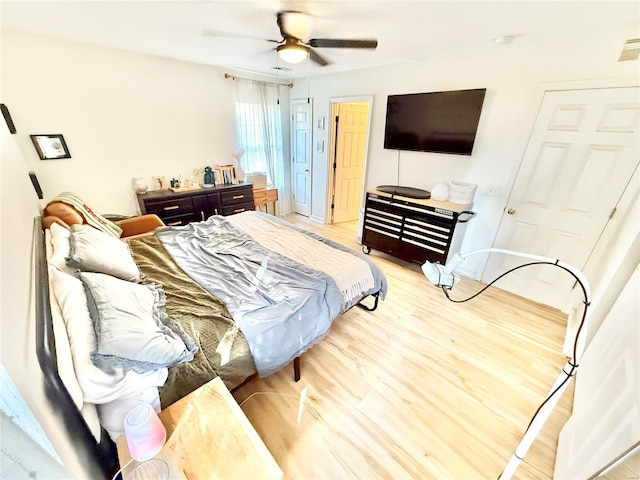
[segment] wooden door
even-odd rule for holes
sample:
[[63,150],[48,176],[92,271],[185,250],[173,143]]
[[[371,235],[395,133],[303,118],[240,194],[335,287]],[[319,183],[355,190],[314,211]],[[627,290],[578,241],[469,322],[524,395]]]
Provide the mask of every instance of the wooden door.
[[343,222],[356,220],[359,215],[361,201],[365,155],[368,129],[369,109],[369,102],[360,102],[356,103],[344,103],[338,104],[338,112],[336,126],[335,141],[333,187],[333,209],[332,213],[333,223]]
[[585,352],[577,374],[572,414],[559,436],[554,478],[559,479],[585,479],[597,475],[614,462],[635,448],[640,442],[640,304],[637,299],[640,288],[640,271],[637,267]]
[[[496,247],[537,254],[560,259],[579,268],[584,266],[638,164],[639,129],[639,88],[632,87],[600,89],[546,92],[494,244]],[[568,297],[574,283],[572,278],[560,269],[550,266],[538,266],[518,270],[497,284],[501,288],[556,308],[561,308]],[[492,254],[483,275],[483,281],[488,282],[521,262],[513,256]]]
[[312,133],[311,129],[312,121],[312,105],[311,100],[292,100],[292,135],[291,139],[292,145],[292,170],[293,212],[309,217],[311,209],[311,159]]

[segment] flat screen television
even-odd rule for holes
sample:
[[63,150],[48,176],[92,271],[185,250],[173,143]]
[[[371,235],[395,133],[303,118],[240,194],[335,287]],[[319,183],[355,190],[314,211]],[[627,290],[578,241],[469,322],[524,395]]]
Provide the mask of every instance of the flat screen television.
[[486,89],[464,90],[396,95],[388,95],[384,143],[384,149],[392,149],[467,155],[471,155],[478,126]]

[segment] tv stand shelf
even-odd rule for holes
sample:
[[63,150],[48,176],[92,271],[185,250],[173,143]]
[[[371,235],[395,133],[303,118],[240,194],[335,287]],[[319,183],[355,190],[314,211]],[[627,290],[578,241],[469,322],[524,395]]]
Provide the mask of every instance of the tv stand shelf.
[[426,199],[409,198],[372,190],[367,193],[362,235],[363,251],[368,254],[372,248],[407,261],[421,264],[426,261],[446,263],[450,255],[459,251],[467,222],[476,215],[470,210],[471,204],[465,205]]

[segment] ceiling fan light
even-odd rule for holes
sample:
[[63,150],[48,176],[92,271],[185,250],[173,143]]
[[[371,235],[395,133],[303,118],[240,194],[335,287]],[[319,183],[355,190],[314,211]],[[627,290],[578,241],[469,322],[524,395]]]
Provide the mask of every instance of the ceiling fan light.
[[282,60],[288,63],[299,63],[306,59],[309,53],[309,47],[303,45],[297,44],[285,44],[277,47],[278,54]]

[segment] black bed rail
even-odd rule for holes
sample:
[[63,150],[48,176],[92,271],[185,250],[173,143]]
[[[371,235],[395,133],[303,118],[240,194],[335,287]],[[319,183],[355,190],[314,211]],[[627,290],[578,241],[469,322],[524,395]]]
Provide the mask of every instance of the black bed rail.
[[369,306],[361,302],[365,299],[363,299],[359,302],[357,304],[359,307],[364,309],[368,311],[373,311],[377,309],[380,293],[380,291],[378,291],[365,297],[365,298],[372,297],[374,298],[374,302],[372,306]]
[[62,421],[68,437],[72,440],[75,451],[82,466],[94,478],[111,478],[118,469],[117,455],[115,445],[111,440],[106,431],[102,430],[100,444],[96,441],[80,412],[76,407],[58,372],[56,351],[49,294],[48,268],[46,258],[45,236],[41,226],[41,217],[35,217],[34,222],[33,234],[35,246],[35,337],[36,355],[44,377],[44,388],[47,399]]

